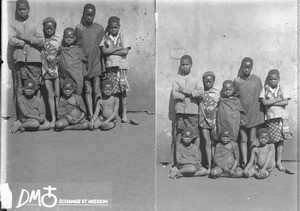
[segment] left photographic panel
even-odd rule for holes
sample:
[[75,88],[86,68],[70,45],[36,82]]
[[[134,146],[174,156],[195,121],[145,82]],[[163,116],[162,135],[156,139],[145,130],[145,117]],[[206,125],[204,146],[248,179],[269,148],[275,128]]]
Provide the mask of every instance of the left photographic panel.
[[1,45],[2,64],[1,76],[1,208],[17,210],[43,210],[48,208],[70,210],[155,210],[155,17],[155,0],[137,1],[106,0],[100,1],[60,0],[4,0],[2,4]]

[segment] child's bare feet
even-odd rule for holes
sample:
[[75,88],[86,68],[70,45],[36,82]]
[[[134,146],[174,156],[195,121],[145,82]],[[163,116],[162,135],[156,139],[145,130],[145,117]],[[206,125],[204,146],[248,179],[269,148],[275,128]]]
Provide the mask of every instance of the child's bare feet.
[[128,119],[127,121],[127,116],[123,116],[123,118],[121,120],[122,123],[127,123]]
[[208,170],[207,168],[207,173],[205,174],[209,175],[211,171],[210,167]]
[[50,124],[50,127],[52,130],[55,126],[55,121],[52,121]]
[[12,129],[11,127],[10,132],[14,134],[19,130],[20,130],[21,126],[21,122],[19,120],[15,121],[12,125]]
[[277,162],[277,167],[279,171],[284,171],[285,169],[281,162]]
[[176,179],[176,175],[178,171],[178,169],[176,166],[172,168],[171,169],[168,176],[170,177],[168,178],[175,179]]

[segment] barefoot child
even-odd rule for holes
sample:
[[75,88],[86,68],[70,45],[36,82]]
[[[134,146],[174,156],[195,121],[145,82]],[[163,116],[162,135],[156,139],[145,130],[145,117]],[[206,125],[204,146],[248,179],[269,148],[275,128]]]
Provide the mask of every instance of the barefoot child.
[[217,119],[216,117],[217,125],[217,134],[219,137],[223,129],[223,127],[230,127],[232,132],[231,137],[232,141],[236,142],[237,140],[240,127],[243,123],[244,119],[242,113],[244,113],[244,110],[239,99],[237,97],[233,96],[234,90],[234,85],[232,81],[231,80],[227,80],[223,82],[223,87],[221,92],[221,96],[217,108]]
[[60,89],[59,89],[58,66],[59,47],[61,44],[61,39],[55,35],[57,23],[51,16],[43,20],[43,28],[45,39],[44,47],[41,54],[42,66],[42,73],[45,85],[48,95],[48,102],[52,118],[51,123],[51,127],[54,128],[56,119],[56,113],[54,112],[58,110],[58,102]]
[[283,151],[284,141],[288,137],[284,137],[283,132],[283,121],[287,122],[287,114],[286,107],[291,98],[286,91],[285,93],[283,87],[279,84],[280,78],[279,72],[276,68],[269,71],[266,81],[267,83],[261,93],[260,97],[263,104],[266,108],[266,119],[267,127],[270,132],[270,142],[275,144],[277,155],[277,167],[280,171],[284,171],[285,169],[281,162],[282,158]]
[[[109,130],[115,127],[116,125],[116,119],[118,111],[119,105],[119,99],[116,97],[112,95],[113,84],[110,80],[106,80],[102,82],[102,85],[103,99],[99,99],[97,102],[95,113],[90,122],[90,128],[91,130],[99,128],[102,130]],[[99,116],[100,111],[101,111],[101,115]]]
[[241,144],[242,164],[244,168],[247,163],[247,139],[248,141],[247,132],[251,133],[249,139],[251,148],[257,144],[257,140],[256,135],[257,131],[256,127],[259,125],[264,123],[264,113],[263,107],[259,99],[260,93],[262,89],[262,84],[261,79],[257,76],[251,73],[253,66],[253,59],[247,57],[242,60],[240,69],[239,70],[237,78],[234,79],[234,86],[236,95],[240,100],[245,111],[245,116],[244,114],[245,120],[244,125],[240,128]]
[[27,79],[24,83],[23,89],[24,93],[25,94],[20,97],[19,96],[18,103],[19,107],[23,116],[22,120],[20,121],[16,121],[13,125],[11,129],[11,133],[15,133],[19,130],[21,131],[28,130],[46,130],[50,129],[50,122],[47,121],[45,117],[45,112],[44,105],[40,98],[34,95],[34,94],[36,90],[36,84],[34,80],[32,79]]
[[198,112],[199,108],[198,105],[200,97],[202,97],[203,93],[201,86],[201,82],[194,76],[190,74],[193,62],[191,56],[187,55],[183,55],[180,60],[180,73],[178,74],[172,87],[172,94],[175,101],[176,123],[176,139],[173,151],[174,155],[175,165],[176,163],[176,146],[180,145],[182,130],[188,128],[193,129],[193,137],[194,143],[199,150],[200,144],[199,129],[198,127],[199,123],[199,119]]
[[191,143],[193,139],[193,132],[192,130],[187,128],[183,130],[182,135],[182,142],[178,145],[177,150],[176,157],[177,155],[177,163],[176,167],[173,167],[171,172],[169,176],[172,179],[176,179],[185,176],[204,176],[207,174],[207,170],[201,165],[201,156],[197,147],[192,143]]
[[108,19],[108,24],[107,29],[108,31],[105,36],[100,45],[102,51],[105,56],[106,64],[106,74],[107,78],[113,82],[113,94],[121,94],[122,112],[122,117],[121,122],[127,122],[127,92],[130,90],[127,78],[127,72],[129,67],[126,59],[128,52],[131,48],[128,44],[124,38],[122,33],[119,32],[120,26],[120,18],[113,16]]
[[73,93],[74,91],[74,85],[73,81],[69,78],[67,78],[63,81],[62,86],[62,95],[59,100],[58,119],[55,124],[57,130],[84,130],[88,128],[89,127],[89,123],[88,122],[85,118],[86,114],[86,109],[83,101],[81,96]]
[[259,179],[263,179],[267,178],[270,174],[272,170],[274,170],[276,164],[275,163],[275,149],[273,144],[268,144],[270,138],[269,137],[269,131],[265,128],[260,128],[257,133],[257,137],[259,142],[259,146],[253,148],[251,152],[251,156],[249,162],[244,170],[244,175],[249,178],[254,176],[255,178]]
[[101,57],[100,44],[103,38],[105,33],[103,27],[99,24],[93,21],[96,13],[96,9],[94,5],[89,3],[84,6],[82,18],[80,24],[76,26],[76,42],[80,45],[87,60],[87,74],[84,78],[85,96],[88,111],[88,115],[91,119],[93,115],[93,106],[92,91],[94,95],[94,101],[96,104],[96,98],[101,97],[100,86],[100,76],[103,69],[101,61]]
[[42,31],[38,29],[37,25],[34,19],[29,17],[29,13],[30,9],[29,4],[27,0],[16,0],[16,18],[10,26],[10,36],[9,41],[10,45],[14,47],[14,53],[13,55],[15,64],[17,81],[17,85],[18,95],[22,95],[23,91],[22,87],[23,83],[26,79],[32,79],[35,81],[37,92],[40,97],[39,86],[41,74],[41,49],[44,44],[44,40],[43,36]]
[[79,95],[81,94],[83,87],[83,78],[87,73],[86,67],[85,62],[86,64],[86,59],[83,53],[81,48],[77,45],[75,43],[76,38],[74,29],[70,27],[69,27],[64,30],[62,46],[60,53],[59,62],[59,69],[60,67],[59,76],[60,84],[62,84],[65,79],[68,78],[72,79],[74,87],[75,93]]
[[230,127],[225,127],[222,128],[222,129],[220,137],[220,142],[218,142],[216,146],[213,161],[214,159],[214,166],[216,166],[212,169],[210,173],[210,177],[215,179],[216,178],[222,175],[237,178],[239,178],[243,176],[243,171],[238,167],[239,157],[239,148],[237,143],[232,140],[232,132]]
[[210,171],[211,167],[212,152],[214,151],[214,146],[212,151],[212,143],[214,140],[216,125],[216,109],[218,101],[219,101],[220,93],[218,89],[214,88],[215,76],[214,72],[208,71],[203,74],[202,79],[203,79],[204,91],[203,97],[199,105],[199,125],[202,129],[202,131],[205,141],[205,148],[207,157],[208,165],[208,171]]

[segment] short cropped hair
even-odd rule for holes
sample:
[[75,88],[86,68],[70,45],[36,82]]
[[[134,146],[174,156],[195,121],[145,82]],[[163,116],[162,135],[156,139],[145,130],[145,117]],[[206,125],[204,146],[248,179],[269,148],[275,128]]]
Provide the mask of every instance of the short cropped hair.
[[185,60],[187,60],[192,64],[193,64],[192,59],[190,55],[183,55],[180,60],[180,64],[181,63]]

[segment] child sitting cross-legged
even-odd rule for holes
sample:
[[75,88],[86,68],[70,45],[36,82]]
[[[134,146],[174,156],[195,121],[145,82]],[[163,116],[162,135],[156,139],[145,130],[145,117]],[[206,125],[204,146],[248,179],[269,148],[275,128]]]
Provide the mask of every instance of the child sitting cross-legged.
[[22,118],[21,121],[18,121],[14,122],[10,131],[13,133],[15,133],[20,130],[20,131],[29,130],[46,130],[50,129],[50,122],[47,121],[45,117],[45,112],[44,105],[40,98],[35,95],[37,88],[36,82],[32,79],[28,79],[24,81],[23,91],[24,95],[21,96],[18,100],[18,104],[22,114]]
[[241,168],[238,167],[239,157],[239,149],[238,144],[234,141],[232,139],[232,131],[231,127],[225,126],[222,129],[220,136],[220,142],[218,142],[215,148],[214,158],[213,159],[214,163],[214,167],[212,170],[211,168],[210,177],[214,179],[222,175],[222,176],[226,176],[235,178],[239,178],[243,176],[243,172]]
[[244,173],[245,177],[253,177],[253,176],[258,179],[262,179],[267,178],[274,169],[276,165],[275,160],[275,149],[274,144],[268,143],[270,138],[270,133],[267,128],[262,128],[258,130],[257,137],[259,142],[259,146],[253,148],[251,152],[251,155],[250,160],[245,169],[244,168]]
[[177,156],[177,166],[172,168],[171,173],[170,171],[169,177],[172,179],[176,179],[185,176],[205,176],[207,173],[207,169],[203,168],[201,164],[201,156],[197,147],[192,143],[191,143],[193,139],[193,133],[191,129],[187,128],[183,130],[182,135],[182,140],[180,144],[177,146],[176,158]]
[[[97,103],[95,112],[90,122],[90,129],[92,130],[100,128],[102,130],[109,130],[115,127],[116,125],[116,119],[119,107],[119,99],[113,95],[113,85],[112,81],[108,80],[106,80],[102,82],[102,96],[103,98],[98,100]],[[99,115],[100,111],[102,113]]]
[[74,94],[74,84],[72,80],[73,79],[67,78],[63,81],[62,86],[62,95],[59,100],[58,107],[58,121],[56,121],[55,126],[57,131],[64,130],[83,130],[88,129],[89,125],[89,122],[85,119],[86,113],[86,108],[83,101],[82,97],[80,95]]

